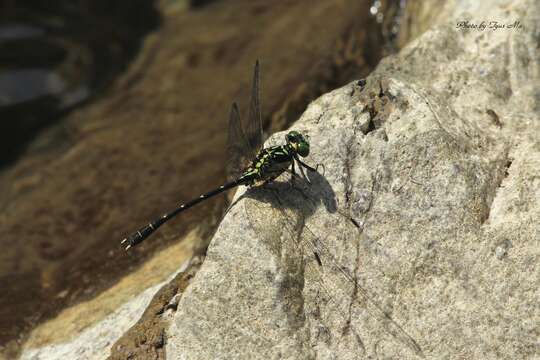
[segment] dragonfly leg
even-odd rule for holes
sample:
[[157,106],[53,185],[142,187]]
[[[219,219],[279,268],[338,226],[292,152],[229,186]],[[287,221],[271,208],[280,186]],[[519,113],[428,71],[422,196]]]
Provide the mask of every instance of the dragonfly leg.
[[325,168],[324,164],[321,163],[317,164],[315,168],[312,167],[308,165],[296,157],[295,160],[302,166],[300,167],[304,167],[309,170],[314,172],[318,172],[319,167],[321,167],[323,168],[323,172],[322,174],[323,176],[325,172]]
[[[309,179],[304,172],[303,167],[302,169],[303,165],[301,162],[301,166],[299,166],[300,171],[304,179],[309,183],[310,183]],[[299,159],[298,161],[300,161]]]
[[295,179],[297,175],[295,171],[295,164],[294,159],[291,163],[291,176],[292,174],[290,185],[292,187],[294,187],[295,181]]
[[303,167],[304,167],[309,170],[315,172],[316,172],[318,171],[314,168],[308,165],[302,161],[298,158],[296,158],[296,162],[297,160],[299,164]]

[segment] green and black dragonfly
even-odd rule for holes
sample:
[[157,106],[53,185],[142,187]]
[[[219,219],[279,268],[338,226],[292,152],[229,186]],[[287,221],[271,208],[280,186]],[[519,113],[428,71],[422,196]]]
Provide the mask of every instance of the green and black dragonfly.
[[250,186],[261,186],[275,179],[285,171],[289,170],[295,175],[295,163],[298,163],[301,173],[305,176],[302,167],[312,171],[317,170],[301,161],[300,157],[309,156],[310,148],[308,137],[296,131],[289,131],[285,136],[286,144],[261,149],[263,140],[262,122],[260,104],[260,66],[258,60],[255,65],[249,112],[247,122],[241,122],[237,104],[233,102],[229,122],[229,135],[228,144],[229,162],[228,169],[229,177],[233,179],[217,188],[181,205],[172,211],[165,214],[141,228],[124,239],[121,243],[126,246],[126,250],[140,243],[152,234],[163,224],[177,215],[201,202],[225,191],[241,185]]
[[[121,242],[126,246],[126,250],[140,243],[152,234],[163,224],[175,216],[201,202],[225,191],[241,185],[252,187],[264,185],[274,180],[285,171],[291,172],[294,180],[296,163],[305,179],[304,168],[314,172],[319,170],[304,163],[300,158],[307,157],[310,152],[309,137],[297,131],[289,131],[285,136],[285,144],[262,148],[263,138],[260,97],[260,66],[258,60],[255,65],[249,110],[247,121],[241,121],[237,104],[233,103],[229,120],[228,149],[229,161],[227,171],[231,181],[188,202],[181,205],[172,211],[151,222],[126,238]],[[285,219],[284,229],[309,249],[315,258],[317,266],[317,272],[321,273],[321,289],[327,293],[334,304],[334,297],[324,284],[322,273],[324,268],[333,269],[345,282],[352,289],[346,289],[345,293],[353,291],[360,295],[364,300],[364,305],[370,314],[381,322],[387,332],[421,356],[422,352],[415,340],[379,306],[348,270],[339,264],[335,259],[330,248],[306,226],[301,227],[307,231],[296,232],[294,225],[283,209],[272,211],[280,211]],[[277,203],[281,202],[277,197]]]

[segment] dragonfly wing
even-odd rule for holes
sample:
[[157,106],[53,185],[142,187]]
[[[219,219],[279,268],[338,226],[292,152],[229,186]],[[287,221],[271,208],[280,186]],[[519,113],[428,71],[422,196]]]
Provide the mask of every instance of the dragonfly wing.
[[251,154],[251,150],[240,121],[239,109],[237,104],[233,103],[230,114],[229,123],[227,147],[228,156],[227,173],[229,179],[236,179],[240,176],[247,165],[246,163],[250,160]]
[[330,267],[346,280],[363,299],[363,303],[368,313],[380,323],[388,333],[403,344],[407,346],[418,355],[423,357],[422,350],[416,341],[407,333],[403,327],[394,320],[381,307],[358,282],[352,274],[345,268],[338,264],[327,245],[319,238],[305,225],[300,236],[300,242],[309,248],[312,253],[317,257],[317,261],[322,267],[326,266]]
[[249,144],[252,157],[256,155],[262,146],[263,137],[262,128],[261,106],[260,99],[260,65],[257,59],[254,69],[253,81],[250,100],[248,118],[246,126],[244,128],[248,143]]
[[241,121],[238,107],[236,103],[233,103],[230,115],[228,141],[228,152],[229,160],[227,168],[227,174],[230,180],[238,178],[249,164],[256,156],[261,148],[263,139],[261,111],[260,104],[260,67],[258,59],[255,64],[249,111],[247,121],[243,122]]
[[[294,210],[295,206],[290,206],[287,199],[281,199],[275,192],[271,191],[278,206],[272,209],[273,214],[270,218],[281,218],[281,228],[296,245],[301,247],[300,252],[306,254],[313,254],[316,261],[312,261],[313,268],[318,274],[321,289],[330,296],[330,301],[335,304],[342,304],[325,284],[325,273],[329,271],[335,274],[341,284],[337,289],[344,294],[356,293],[358,297],[352,305],[359,306],[365,309],[369,315],[379,323],[387,333],[406,346],[419,356],[423,357],[422,350],[415,340],[407,333],[403,327],[394,320],[383,309],[349,270],[337,261],[330,248],[323,239],[316,235],[305,223],[306,217],[299,210]],[[344,312],[338,310],[341,315],[346,319]],[[308,204],[303,200],[304,205]],[[291,215],[287,214],[291,210]]]

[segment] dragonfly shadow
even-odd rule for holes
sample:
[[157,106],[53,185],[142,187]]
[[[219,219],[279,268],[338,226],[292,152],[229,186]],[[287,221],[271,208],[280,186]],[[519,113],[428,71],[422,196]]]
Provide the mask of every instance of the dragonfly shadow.
[[[300,278],[304,278],[305,269],[310,266],[316,274],[322,292],[326,293],[331,302],[344,319],[345,323],[344,331],[351,331],[360,351],[366,352],[359,330],[352,325],[350,314],[353,305],[362,309],[380,324],[383,329],[396,340],[414,352],[418,357],[423,357],[422,350],[414,338],[382,308],[375,299],[358,281],[355,275],[337,261],[330,246],[307,226],[307,219],[315,214],[320,205],[324,205],[328,213],[337,212],[335,194],[325,177],[320,173],[309,171],[307,179],[296,176],[285,181],[278,180],[261,187],[251,187],[237,201],[243,198],[255,200],[256,205],[252,204],[247,212],[259,235],[264,240],[262,244],[273,252],[286,266],[292,280],[283,284],[283,293],[287,294],[298,290],[298,298],[302,300],[304,283],[298,285],[293,279],[301,273]],[[347,293],[354,291],[356,298],[345,311],[327,283],[325,286],[325,273],[332,273],[344,288],[338,290]],[[303,248],[304,256],[286,256],[284,249],[287,245],[282,240],[282,234],[294,239],[291,243],[295,250]],[[292,284],[299,288],[294,288]]]
[[320,205],[323,204],[327,212],[332,213],[337,212],[337,205],[335,193],[329,183],[323,175],[317,172],[309,171],[306,178],[296,175],[291,176],[287,181],[276,180],[263,186],[250,188],[241,196],[236,200],[239,201],[244,198],[248,198],[272,205],[275,209],[289,209],[300,215],[305,219],[313,214]]

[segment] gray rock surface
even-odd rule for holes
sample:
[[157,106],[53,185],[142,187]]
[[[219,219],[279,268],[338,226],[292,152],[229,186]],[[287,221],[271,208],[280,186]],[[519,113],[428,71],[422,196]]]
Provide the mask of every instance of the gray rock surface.
[[[360,358],[519,359],[540,357],[539,336],[540,144],[539,5],[533,1],[486,1],[467,9],[456,0],[440,10],[440,23],[404,48],[398,56],[385,59],[364,85],[357,81],[325,95],[311,104],[294,128],[310,135],[313,149],[307,161],[311,164],[324,164],[324,174],[307,174],[312,184],[299,180],[290,188],[286,174],[269,187],[240,190],[209,247],[205,263],[180,300],[167,335],[166,354],[169,359],[356,359]],[[456,29],[457,20],[476,22],[496,20],[506,24],[519,19],[522,29],[474,30]],[[269,143],[283,142],[283,134],[274,135]]]
[[148,288],[140,294],[130,299],[116,310],[95,324],[86,328],[68,341],[37,347],[26,346],[23,350],[20,356],[20,360],[43,360],[66,359],[77,359],[94,360],[107,359],[110,354],[112,345],[129,329],[137,322],[151,301],[154,295],[168,282],[176,275],[188,267],[189,263],[185,262],[180,268],[165,281],[156,284]]
[[135,324],[154,295],[163,284],[158,284],[146,290],[95,325],[84,330],[79,334],[65,343],[53,344],[37,348],[25,348],[20,357],[21,360],[27,360],[68,359],[72,358],[85,359],[106,359],[109,355],[111,345],[126,331]]

